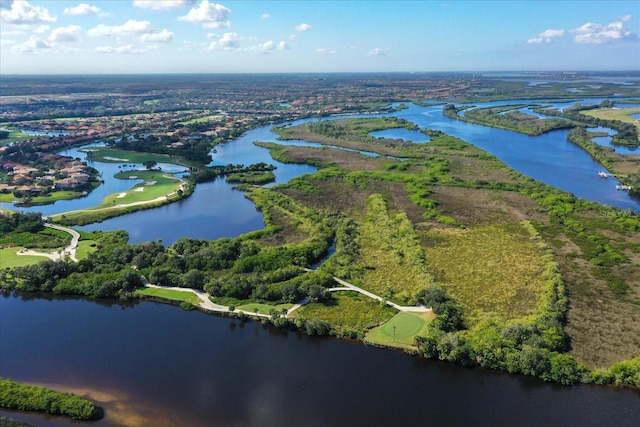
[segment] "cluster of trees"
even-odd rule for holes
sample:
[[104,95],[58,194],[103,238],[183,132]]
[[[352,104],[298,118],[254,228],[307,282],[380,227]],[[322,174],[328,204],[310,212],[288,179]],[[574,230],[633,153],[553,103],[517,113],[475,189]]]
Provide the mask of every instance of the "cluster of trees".
[[12,410],[29,411],[34,411],[52,415],[60,415],[70,417],[77,420],[97,420],[103,417],[103,410],[90,401],[69,393],[63,393],[42,387],[23,384],[18,383],[8,379],[0,378],[0,407]]
[[418,299],[426,305],[431,305],[438,316],[429,326],[427,334],[423,337],[416,337],[416,343],[422,355],[429,358],[435,358],[466,366],[480,366],[520,374],[534,376],[563,384],[572,384],[583,380],[587,370],[576,362],[571,356],[564,354],[568,346],[568,340],[563,329],[568,301],[560,275],[550,263],[550,270],[545,273],[547,290],[547,300],[539,307],[537,316],[509,321],[490,318],[481,321],[470,329],[465,329],[461,309],[443,290],[436,287],[430,287],[418,293]]
[[180,140],[177,136],[158,136],[151,134],[149,135],[138,135],[131,138],[123,137],[119,139],[109,141],[109,146],[117,149],[141,152],[164,154],[181,157],[196,163],[205,165],[211,162],[212,159],[209,153],[212,147],[212,142],[204,138],[190,139],[179,144],[172,145]]
[[18,212],[0,211],[0,234],[5,236],[11,233],[20,233],[25,232],[32,233],[36,233],[44,229],[44,227],[41,214],[37,213],[26,213]]
[[577,121],[588,124],[595,127],[599,126],[612,128],[616,130],[617,134],[612,136],[611,141],[612,144],[637,146],[640,145],[640,140],[636,126],[632,123],[625,122],[618,120],[607,120],[594,117],[583,114],[580,112],[601,108],[612,108],[616,103],[606,100],[597,105],[587,105],[577,104],[563,110],[561,113],[555,110],[545,110],[545,113],[565,116]]

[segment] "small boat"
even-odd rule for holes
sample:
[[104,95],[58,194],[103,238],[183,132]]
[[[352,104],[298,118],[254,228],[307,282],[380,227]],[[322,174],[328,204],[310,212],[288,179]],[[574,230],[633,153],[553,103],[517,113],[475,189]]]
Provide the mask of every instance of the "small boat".
[[606,172],[602,171],[597,174],[602,178],[608,178],[608,174]]
[[619,184],[616,185],[616,190],[624,191],[628,191],[631,190],[631,186],[627,185]]

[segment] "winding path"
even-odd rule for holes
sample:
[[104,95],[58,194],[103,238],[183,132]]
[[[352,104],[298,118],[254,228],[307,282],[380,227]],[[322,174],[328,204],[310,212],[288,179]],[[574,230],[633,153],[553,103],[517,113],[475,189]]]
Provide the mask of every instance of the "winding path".
[[400,311],[411,312],[428,312],[433,310],[429,307],[421,306],[402,306],[395,303],[389,301],[377,295],[356,286],[343,280],[336,277],[332,278],[337,282],[344,287],[330,288],[329,291],[352,290],[360,293],[373,299],[383,302],[388,305]]
[[50,228],[66,232],[72,235],[71,243],[63,251],[49,252],[39,252],[28,249],[24,249],[17,252],[18,255],[37,256],[41,256],[46,257],[54,261],[64,259],[67,255],[72,261],[77,262],[76,253],[77,248],[80,237],[79,233],[73,229],[57,225],[45,223],[44,226]]

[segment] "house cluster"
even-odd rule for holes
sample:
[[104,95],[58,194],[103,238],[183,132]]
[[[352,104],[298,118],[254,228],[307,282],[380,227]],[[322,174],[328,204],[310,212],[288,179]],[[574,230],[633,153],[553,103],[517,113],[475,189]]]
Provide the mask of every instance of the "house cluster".
[[31,161],[29,165],[18,162],[0,158],[0,167],[6,174],[5,182],[0,183],[0,192],[7,193],[18,193],[22,196],[36,196],[56,190],[75,190],[85,187],[91,180],[91,174],[87,165],[78,160],[56,154],[38,153],[36,161]]

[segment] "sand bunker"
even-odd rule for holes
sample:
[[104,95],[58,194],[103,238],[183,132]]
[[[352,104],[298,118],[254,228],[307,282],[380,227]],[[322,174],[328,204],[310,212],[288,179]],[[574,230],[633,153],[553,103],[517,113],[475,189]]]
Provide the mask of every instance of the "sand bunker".
[[145,185],[149,186],[154,185],[158,182],[156,181],[148,181],[144,183],[146,184]]
[[104,160],[117,161],[128,161],[128,159],[118,158],[106,156],[102,158],[106,159]]
[[140,192],[144,191],[144,187],[138,187],[133,191]]
[[126,196],[128,194],[125,192],[123,193],[119,193],[117,197],[118,198],[122,198]]

